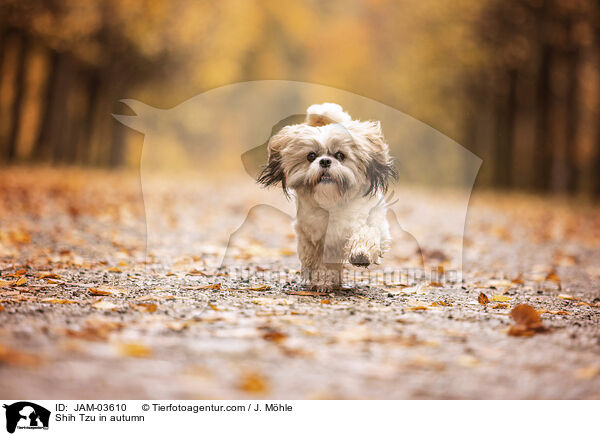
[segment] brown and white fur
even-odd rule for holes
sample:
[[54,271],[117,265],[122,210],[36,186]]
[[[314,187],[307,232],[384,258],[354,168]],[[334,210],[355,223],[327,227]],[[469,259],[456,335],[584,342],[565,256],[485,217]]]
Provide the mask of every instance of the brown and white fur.
[[337,104],[326,103],[309,107],[304,123],[286,126],[271,138],[268,144],[268,163],[257,181],[267,186],[281,184],[286,195],[294,194],[297,206],[295,229],[298,240],[298,253],[302,266],[302,276],[312,287],[327,288],[340,286],[344,261],[363,267],[379,263],[382,256],[389,248],[391,240],[389,228],[386,218],[387,207],[384,196],[389,182],[396,174],[379,122],[354,120]]

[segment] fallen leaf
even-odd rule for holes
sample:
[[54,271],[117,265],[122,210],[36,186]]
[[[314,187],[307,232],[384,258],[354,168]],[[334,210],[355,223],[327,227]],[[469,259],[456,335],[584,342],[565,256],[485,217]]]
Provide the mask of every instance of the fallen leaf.
[[541,326],[541,319],[537,311],[531,306],[527,304],[519,304],[513,308],[510,314],[514,321],[518,324],[520,324],[530,328],[536,328]]
[[287,340],[287,335],[279,331],[274,330],[270,330],[268,331],[262,335],[263,339],[274,342],[279,343],[283,342],[286,338]]
[[122,271],[121,269],[115,266],[116,267],[112,267],[107,270],[110,272],[116,272],[121,273]]
[[487,305],[489,303],[489,299],[487,296],[487,295],[482,292],[481,292],[478,297],[478,300],[479,304],[483,305]]
[[162,300],[170,300],[175,299],[175,296],[170,294],[162,295],[150,294],[152,295],[146,295],[139,297],[134,300],[139,301],[143,301]]
[[39,301],[53,304],[75,304],[78,302],[77,301],[65,299],[49,298],[45,298]]
[[15,282],[15,286],[21,286],[27,283],[27,279],[26,277],[22,277]]
[[0,281],[0,287],[8,287],[12,286],[14,282],[13,281],[1,280]]
[[117,345],[117,349],[120,354],[127,357],[146,358],[152,356],[152,349],[145,345],[138,343],[122,343]]
[[522,277],[522,274],[520,274],[510,282],[513,284],[516,285],[524,285],[524,281]]
[[101,300],[91,305],[95,308],[102,310],[114,310],[119,307],[115,304],[111,302],[105,300]]
[[0,306],[0,312],[3,311],[5,311],[5,309],[3,305],[1,303]]
[[59,279],[62,277],[57,274],[53,273],[45,273],[37,276],[38,279]]
[[500,309],[509,308],[510,306],[510,304],[506,303],[498,303],[491,306],[489,307],[492,309]]
[[36,366],[41,363],[40,357],[29,353],[13,349],[8,348],[4,346],[0,345],[0,362],[6,364],[16,366]]
[[242,376],[239,385],[239,389],[246,392],[254,394],[261,394],[266,393],[269,389],[268,384],[264,377],[260,374],[256,372],[245,372]]
[[320,303],[323,304],[331,304],[331,301],[328,299],[323,299],[325,300],[321,300]]
[[77,330],[75,329],[67,329],[64,333],[68,336],[78,339],[93,341],[102,341],[107,340],[111,332],[122,327],[122,324],[111,320],[100,318],[90,318],[86,321],[86,325],[82,328]]
[[508,334],[512,336],[531,336],[537,333],[548,331],[543,325],[539,313],[531,306],[527,304],[519,304],[511,310],[510,315],[516,324],[509,327]]
[[26,269],[22,269],[24,268],[17,270],[14,274],[14,276],[16,276],[20,277],[26,274]]
[[191,275],[206,276],[207,274],[201,271],[196,269],[191,269],[193,270],[188,271],[187,275]]
[[511,299],[511,297],[503,295],[493,295],[491,299],[491,301],[499,302],[503,302],[510,301]]
[[180,321],[171,321],[166,324],[166,325],[170,330],[177,331],[181,331],[188,327],[189,323],[188,322]]
[[566,300],[573,300],[575,299],[574,296],[567,294],[560,294],[559,293],[558,298]]
[[141,312],[147,312],[151,313],[156,312],[156,311],[158,307],[156,304],[152,303],[139,303],[139,304],[132,305],[134,309]]
[[266,284],[261,284],[263,285],[256,285],[248,288],[247,290],[254,291],[259,291],[268,290],[271,288],[270,286]]
[[252,303],[260,305],[290,305],[294,303],[294,300],[290,299],[280,298],[270,298],[264,297],[262,298],[256,298],[252,300]]
[[416,306],[414,307],[406,308],[406,310],[417,311],[424,310],[428,310],[428,307],[424,306]]
[[599,375],[600,375],[600,365],[594,365],[590,366],[577,369],[574,374],[576,378],[586,380],[594,378]]
[[100,296],[106,296],[113,295],[113,293],[109,291],[96,288],[89,288],[89,292],[91,295]]
[[322,296],[327,295],[329,294],[325,292],[307,291],[292,291],[294,292],[289,292],[288,295],[308,296]]

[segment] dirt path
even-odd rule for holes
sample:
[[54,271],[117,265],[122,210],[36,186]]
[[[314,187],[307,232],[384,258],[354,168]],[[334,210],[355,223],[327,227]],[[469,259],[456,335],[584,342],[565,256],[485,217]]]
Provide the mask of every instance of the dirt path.
[[[302,398],[600,398],[600,209],[576,202],[511,195],[478,194],[473,198],[465,237],[464,282],[451,285],[402,277],[382,283],[359,283],[353,288],[322,295],[307,295],[296,283],[297,264],[289,219],[279,211],[257,208],[232,241],[228,255],[237,268],[218,269],[213,248],[224,242],[218,230],[233,212],[235,206],[214,207],[232,195],[217,184],[205,197],[189,197],[184,186],[163,193],[164,238],[161,246],[146,259],[144,211],[139,182],[135,175],[69,171],[13,169],[0,174],[0,398],[232,398],[249,397]],[[401,269],[418,267],[423,258],[449,269],[453,261],[444,251],[444,244],[420,246],[400,232],[387,264]],[[543,324],[550,331],[527,337],[508,336],[511,307],[524,302],[540,310]],[[430,216],[417,216],[426,231],[453,209],[452,203],[421,199],[439,205]],[[477,301],[482,291],[491,301],[485,306]],[[190,226],[201,229],[196,239],[189,234]]]

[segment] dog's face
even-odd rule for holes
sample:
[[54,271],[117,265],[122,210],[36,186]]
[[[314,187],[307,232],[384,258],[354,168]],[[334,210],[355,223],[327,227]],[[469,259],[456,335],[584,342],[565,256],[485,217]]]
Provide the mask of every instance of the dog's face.
[[304,123],[283,127],[268,143],[269,159],[268,163],[258,181],[268,186],[281,183],[285,192],[291,188],[299,195],[310,195],[321,205],[333,206],[342,200],[362,195],[372,195],[378,191],[385,191],[391,178],[395,177],[396,172],[389,154],[379,123],[351,120],[338,123],[328,123],[321,120],[313,125]]

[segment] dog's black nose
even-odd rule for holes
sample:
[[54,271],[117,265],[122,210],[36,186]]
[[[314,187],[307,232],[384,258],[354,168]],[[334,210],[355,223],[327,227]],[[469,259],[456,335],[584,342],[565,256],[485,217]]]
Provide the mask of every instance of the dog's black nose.
[[331,166],[331,159],[329,158],[323,158],[319,161],[319,165],[323,168],[327,168]]

